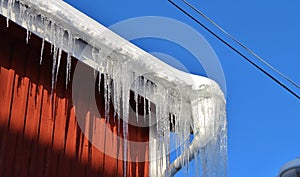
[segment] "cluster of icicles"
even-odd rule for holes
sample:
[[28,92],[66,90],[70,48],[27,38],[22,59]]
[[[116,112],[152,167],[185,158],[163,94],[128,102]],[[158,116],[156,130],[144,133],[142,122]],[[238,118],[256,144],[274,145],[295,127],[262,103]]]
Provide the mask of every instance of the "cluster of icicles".
[[[101,47],[93,46],[89,52],[94,65],[95,73],[95,77],[99,77],[99,90],[101,78],[103,76],[104,84],[105,110],[105,118],[109,120],[110,102],[113,101],[115,116],[123,119],[123,137],[128,137],[128,131],[130,90],[135,92],[136,111],[141,98],[155,104],[155,115],[151,114],[151,104],[144,104],[144,119],[149,119],[149,124],[155,125],[157,143],[153,145],[155,149],[150,156],[150,176],[173,176],[180,168],[186,176],[221,177],[226,176],[227,156],[227,131],[225,107],[225,102],[223,98],[217,97],[196,97],[192,100],[187,100],[183,93],[188,92],[166,82],[155,82],[148,78],[155,77],[139,72],[133,72],[131,67],[128,63],[126,57],[120,56],[121,59],[115,59],[112,57],[106,57],[101,54]],[[51,51],[53,55],[52,78],[52,90],[55,89],[62,56],[62,50],[66,51],[67,55],[66,76],[66,88],[71,78],[71,56],[73,56],[76,49],[76,42],[80,37],[75,35],[62,24],[59,24],[50,18],[44,16],[36,10],[14,0],[0,0],[1,3],[0,12],[6,15],[7,19],[7,26],[9,26],[9,18],[27,28],[27,32],[26,43],[30,38],[30,33],[33,32],[44,38],[41,48],[40,64],[43,62],[44,41],[51,42]],[[126,143],[124,145],[124,153],[128,150]],[[122,160],[127,161],[126,152]],[[136,113],[137,122],[141,116]],[[124,166],[124,176],[126,176],[126,166]],[[157,118],[153,124],[153,117]],[[191,136],[191,129],[194,134]],[[171,158],[176,160],[171,161]]]

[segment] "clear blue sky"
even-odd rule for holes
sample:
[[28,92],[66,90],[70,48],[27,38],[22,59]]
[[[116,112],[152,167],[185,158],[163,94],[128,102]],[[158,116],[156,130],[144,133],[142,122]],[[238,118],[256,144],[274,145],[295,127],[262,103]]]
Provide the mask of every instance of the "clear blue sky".
[[[228,137],[229,142],[228,153],[228,177],[275,177],[281,166],[288,161],[300,156],[300,101],[287,92],[281,87],[243,60],[186,16],[169,4],[167,0],[153,0],[149,1],[137,0],[124,1],[116,0],[87,0],[83,1],[73,0],[65,0],[67,2],[104,25],[109,26],[125,19],[142,16],[162,16],[176,19],[190,25],[204,36],[213,47],[221,62],[225,74],[227,87]],[[249,1],[231,0],[227,1],[205,0],[189,0],[193,4],[221,26],[240,40],[281,71],[300,84],[300,0],[285,1],[271,0],[255,0]],[[202,68],[193,64],[193,61],[186,52],[179,50],[171,50],[176,48],[164,41],[145,39],[132,41],[147,51],[157,51],[170,54],[184,64],[191,72],[204,75]]]

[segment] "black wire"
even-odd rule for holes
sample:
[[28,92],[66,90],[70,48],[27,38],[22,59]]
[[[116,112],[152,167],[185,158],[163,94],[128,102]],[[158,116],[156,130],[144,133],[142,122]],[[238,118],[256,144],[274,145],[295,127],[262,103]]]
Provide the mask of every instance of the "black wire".
[[191,4],[189,3],[185,0],[180,0],[183,2],[187,5],[197,13],[200,15],[208,21],[225,34],[239,45],[250,53],[260,61],[270,68],[293,85],[298,88],[300,89],[300,86],[295,82],[291,79],[282,73],[270,64],[263,59],[258,55],[246,46],[234,37],[222,28],[212,20],[203,13],[196,8]]
[[240,52],[239,51],[224,40],[215,33],[212,31],[198,20],[191,15],[187,12],[172,1],[170,0],[168,0],[169,2],[182,12],[189,17],[194,21],[201,26],[210,33],[222,42],[231,49],[238,54],[248,62],[258,69],[259,70],[265,74],[274,81],[285,89],[297,98],[300,99],[300,96],[298,95],[281,82],[277,79],[262,68],[256,64],[247,57]]

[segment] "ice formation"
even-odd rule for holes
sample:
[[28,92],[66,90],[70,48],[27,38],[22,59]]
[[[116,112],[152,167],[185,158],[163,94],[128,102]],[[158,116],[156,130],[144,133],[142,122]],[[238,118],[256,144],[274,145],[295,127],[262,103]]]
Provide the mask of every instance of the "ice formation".
[[[51,0],[46,1],[42,0],[1,0],[0,13],[7,17],[7,27],[10,19],[27,29],[26,43],[30,40],[30,32],[34,33],[42,38],[40,64],[43,60],[44,41],[51,42],[51,51],[53,55],[52,78],[52,90],[55,89],[61,61],[63,49],[67,54],[66,79],[66,88],[71,78],[71,55],[95,69],[95,76],[99,77],[98,86],[100,90],[100,82],[103,76],[104,84],[105,110],[105,118],[109,121],[110,104],[112,99],[116,116],[123,119],[123,125],[118,125],[118,130],[123,129],[123,137],[128,138],[128,131],[130,90],[134,92],[135,107],[136,111],[141,100],[144,104],[142,119],[149,119],[150,127],[153,123],[155,132],[149,135],[156,141],[150,143],[150,161],[150,176],[172,176],[183,167],[186,171],[185,175],[189,175],[189,161],[195,159],[195,176],[210,177],[226,177],[227,149],[227,128],[224,96],[218,85],[213,81],[204,77],[196,76],[179,71],[167,65],[133,45],[61,1]],[[171,151],[176,151],[177,158],[171,163],[169,159]],[[127,161],[127,144],[125,140],[123,146],[124,154],[123,160]],[[155,114],[152,114],[151,103],[155,104]],[[136,113],[137,123],[142,117]],[[126,166],[124,162],[124,174],[126,174]],[[192,131],[194,139],[190,137]],[[175,148],[170,145],[175,143]]]

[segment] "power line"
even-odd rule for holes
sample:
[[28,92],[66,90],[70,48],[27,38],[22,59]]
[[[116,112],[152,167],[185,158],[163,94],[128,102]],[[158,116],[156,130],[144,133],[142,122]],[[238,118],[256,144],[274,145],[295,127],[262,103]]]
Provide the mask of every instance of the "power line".
[[289,82],[293,85],[300,89],[300,86],[291,79],[282,73],[270,64],[263,59],[258,55],[246,46],[234,37],[222,28],[212,20],[203,13],[196,8],[185,0],[182,0],[182,1],[196,12],[206,19],[207,20],[216,27],[230,38],[233,40],[243,48],[253,55],[254,56],[260,61],[266,65],[278,74]]
[[[211,30],[198,20],[190,14],[180,7],[175,3],[171,0],[168,0],[170,3],[182,12],[189,17],[198,24],[214,36],[231,49],[238,54],[248,62],[256,68],[262,72],[270,78],[289,92],[297,98],[300,99],[300,96],[290,89],[288,87],[273,76],[262,68],[252,61],[247,57],[239,51],[234,47],[224,40]],[[210,20],[209,21],[226,34],[232,39],[245,49],[251,53],[253,55],[257,57],[257,58],[279,74],[291,83],[298,88],[300,88],[296,83],[284,75],[276,69],[273,66],[266,62],[252,51],[252,50],[249,49],[220,27],[214,22],[207,17],[204,14],[199,11],[198,10],[196,11],[200,12],[200,16],[202,14],[205,16],[203,17]],[[195,9],[197,9],[193,7],[194,6],[191,6]],[[185,2],[187,1],[181,0]]]

